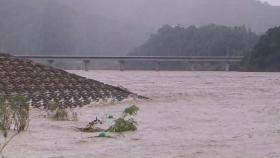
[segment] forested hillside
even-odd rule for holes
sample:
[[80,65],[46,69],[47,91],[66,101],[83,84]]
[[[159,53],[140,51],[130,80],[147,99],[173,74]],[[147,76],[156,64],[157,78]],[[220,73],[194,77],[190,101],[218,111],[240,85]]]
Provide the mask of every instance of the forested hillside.
[[[280,24],[280,7],[271,6],[268,4],[254,0],[154,0],[0,0],[0,50],[6,52],[11,52],[14,54],[70,54],[93,55],[126,55],[146,40],[153,31],[166,24],[173,25],[182,24],[185,28],[194,25],[198,27],[212,23],[220,25],[231,26],[245,26],[255,32],[260,33],[264,32],[269,28]],[[217,48],[210,48],[214,50]]]
[[77,6],[79,6],[91,13],[97,14],[108,17],[113,17],[118,20],[136,24],[146,25],[157,29],[163,25],[166,24],[174,25],[181,24],[187,27],[191,25],[195,25],[200,26],[212,23],[220,25],[233,26],[240,26],[244,25],[249,28],[258,33],[264,33],[267,29],[280,24],[280,7],[272,6],[267,3],[263,3],[258,0],[78,0],[69,0],[68,3],[73,3]]
[[159,29],[157,33],[152,35],[148,41],[130,53],[131,55],[158,56],[207,56],[211,55],[220,56],[242,56],[246,53],[250,51],[256,43],[258,39],[257,35],[244,27],[230,27],[215,25],[210,25],[199,27],[191,26],[187,28],[178,25],[178,26],[173,27],[169,25],[166,25]]

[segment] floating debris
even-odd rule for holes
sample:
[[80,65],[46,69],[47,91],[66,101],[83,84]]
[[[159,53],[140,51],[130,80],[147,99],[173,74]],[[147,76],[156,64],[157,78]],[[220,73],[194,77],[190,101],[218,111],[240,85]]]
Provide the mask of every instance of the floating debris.
[[104,137],[102,138],[108,137],[107,133],[103,132],[102,132],[97,136],[100,137]]

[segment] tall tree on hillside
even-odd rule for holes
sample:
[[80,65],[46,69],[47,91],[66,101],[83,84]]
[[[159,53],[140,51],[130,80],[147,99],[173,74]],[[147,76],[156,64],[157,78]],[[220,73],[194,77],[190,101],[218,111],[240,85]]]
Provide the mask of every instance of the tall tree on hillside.
[[280,27],[276,27],[268,30],[265,35],[261,36],[259,41],[252,51],[244,60],[245,70],[252,71],[280,71]]

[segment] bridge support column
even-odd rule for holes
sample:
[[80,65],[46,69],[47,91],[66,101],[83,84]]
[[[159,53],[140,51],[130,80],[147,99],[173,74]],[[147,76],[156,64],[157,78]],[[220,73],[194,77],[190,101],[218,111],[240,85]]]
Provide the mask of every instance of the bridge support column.
[[195,71],[195,63],[194,62],[190,62],[190,69],[191,71]]
[[189,61],[186,61],[184,64],[186,72],[187,71],[194,71],[195,69],[194,63]]
[[230,63],[225,63],[225,71],[230,71]]
[[88,60],[83,60],[83,67],[84,71],[89,71],[89,67],[90,61]]
[[208,71],[212,71],[216,68],[213,67],[215,67],[215,63],[213,62],[207,62],[207,69]]
[[155,71],[160,71],[160,65],[161,65],[160,61],[155,61]]
[[47,59],[48,66],[54,67],[54,60],[49,59],[48,61]]
[[125,69],[125,61],[121,60],[117,62],[119,62],[119,67],[120,71],[124,71]]

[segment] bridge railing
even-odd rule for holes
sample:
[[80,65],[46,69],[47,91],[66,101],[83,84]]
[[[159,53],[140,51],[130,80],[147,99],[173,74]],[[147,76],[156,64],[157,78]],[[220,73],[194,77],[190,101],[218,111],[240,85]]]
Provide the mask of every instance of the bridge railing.
[[[241,61],[243,57],[241,56],[102,56],[73,56],[59,55],[55,56],[47,55],[16,55],[17,57],[29,59],[34,60],[34,59],[39,60],[45,60],[51,66],[53,66],[56,60],[65,60],[69,59],[73,60],[78,60],[82,61],[83,65],[83,69],[88,72],[90,63],[93,60],[114,60],[118,62],[119,64],[119,69],[124,72],[126,62],[131,61],[133,61],[154,62],[155,68],[155,70],[159,71],[161,63],[166,62],[185,62],[191,64],[191,65],[195,63],[223,63],[225,67],[225,71],[229,71],[230,70],[230,66],[232,63],[236,63],[241,62]],[[195,70],[192,65],[190,70]]]

